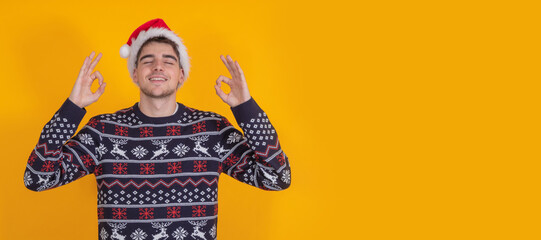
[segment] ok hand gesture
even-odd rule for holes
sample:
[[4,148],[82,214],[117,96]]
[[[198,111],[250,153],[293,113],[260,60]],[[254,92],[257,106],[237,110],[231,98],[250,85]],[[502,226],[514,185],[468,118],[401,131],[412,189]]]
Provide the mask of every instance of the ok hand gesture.
[[[83,108],[97,101],[104,91],[106,85],[103,81],[103,77],[99,71],[92,72],[101,58],[102,54],[98,54],[96,58],[92,60],[96,54],[93,52],[88,56],[86,57],[82,66],[71,93],[69,99],[79,107]],[[91,87],[95,79],[99,79],[99,88],[94,92],[91,91]]]
[[[232,78],[231,79],[221,75],[219,77],[216,81],[215,89],[218,96],[226,103],[230,106],[234,107],[249,100],[251,98],[243,71],[237,61],[234,62],[228,54],[227,58],[223,56],[220,56],[221,59],[226,66],[230,73]],[[221,82],[225,82],[232,89],[227,95],[221,88]]]

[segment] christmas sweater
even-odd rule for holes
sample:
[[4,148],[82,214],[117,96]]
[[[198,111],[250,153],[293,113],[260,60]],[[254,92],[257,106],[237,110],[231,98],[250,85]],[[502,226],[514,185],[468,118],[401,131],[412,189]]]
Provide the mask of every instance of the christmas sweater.
[[148,117],[141,112],[137,104],[114,113],[95,116],[74,136],[79,124],[86,112],[68,99],[44,127],[38,142],[29,157],[24,175],[24,185],[32,191],[42,191],[61,186],[93,173],[97,182],[98,239],[217,239],[218,191],[219,174],[224,173],[240,181],[265,190],[283,190],[290,186],[290,170],[288,158],[282,150],[275,130],[264,111],[252,99],[231,109],[245,136],[224,117],[212,112],[196,110],[179,103],[175,113],[168,117]]

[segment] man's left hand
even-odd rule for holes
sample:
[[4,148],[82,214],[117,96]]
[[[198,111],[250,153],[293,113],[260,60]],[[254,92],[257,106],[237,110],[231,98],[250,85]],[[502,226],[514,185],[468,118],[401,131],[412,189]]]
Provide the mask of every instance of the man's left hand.
[[[227,104],[232,107],[238,106],[238,105],[247,101],[251,98],[243,71],[237,61],[233,61],[231,57],[228,55],[225,57],[221,55],[220,57],[231,74],[232,78],[229,78],[222,75],[216,80],[215,90],[217,95]],[[221,82],[227,83],[231,90],[227,95],[221,88]]]

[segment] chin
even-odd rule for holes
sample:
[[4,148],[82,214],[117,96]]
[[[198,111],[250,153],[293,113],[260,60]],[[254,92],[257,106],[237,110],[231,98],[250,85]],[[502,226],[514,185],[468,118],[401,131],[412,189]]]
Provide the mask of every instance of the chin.
[[175,90],[171,90],[161,91],[163,90],[156,91],[156,90],[154,91],[146,89],[141,89],[142,94],[143,94],[148,97],[153,98],[166,98],[172,96],[170,95],[175,95],[176,91]]

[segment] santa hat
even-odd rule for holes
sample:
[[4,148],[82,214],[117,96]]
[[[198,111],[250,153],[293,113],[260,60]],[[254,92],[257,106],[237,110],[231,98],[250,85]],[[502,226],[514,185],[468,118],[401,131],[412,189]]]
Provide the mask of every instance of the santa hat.
[[158,18],[149,21],[138,27],[131,35],[128,40],[127,44],[124,44],[120,49],[120,54],[122,58],[128,58],[128,69],[131,77],[133,80],[133,70],[135,69],[137,58],[136,60],[137,54],[142,45],[150,38],[161,36],[169,39],[176,43],[180,58],[179,62],[184,71],[184,80],[188,77],[190,66],[189,58],[185,47],[182,42],[182,39],[175,34],[166,24],[163,20]]

